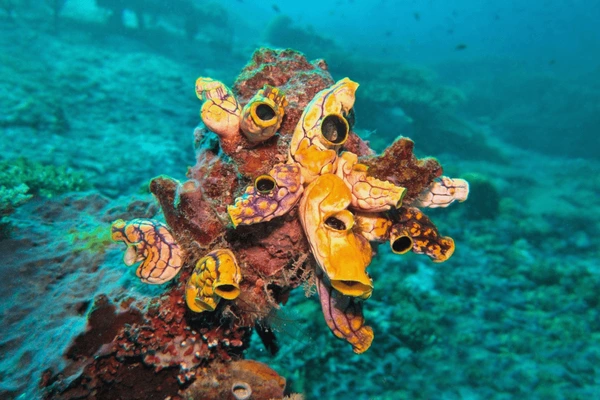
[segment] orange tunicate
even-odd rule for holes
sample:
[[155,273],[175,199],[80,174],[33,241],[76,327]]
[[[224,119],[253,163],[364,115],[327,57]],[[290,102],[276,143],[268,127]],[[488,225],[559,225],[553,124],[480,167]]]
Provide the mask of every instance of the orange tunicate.
[[149,219],[134,219],[128,222],[121,219],[114,221],[111,227],[111,240],[124,242],[127,246],[124,257],[124,263],[129,266],[141,262],[136,272],[137,276],[145,283],[154,284],[163,284],[174,278],[182,267],[182,251],[167,226],[158,221]]

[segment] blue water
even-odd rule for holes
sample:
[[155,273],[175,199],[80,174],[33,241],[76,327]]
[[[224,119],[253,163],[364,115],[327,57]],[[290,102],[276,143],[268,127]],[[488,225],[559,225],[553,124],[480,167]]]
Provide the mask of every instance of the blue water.
[[[316,2],[280,2],[276,3],[282,14],[287,15],[301,26],[312,26],[318,33],[331,38],[347,49],[354,49],[361,54],[408,63],[432,63],[445,62],[457,58],[462,60],[507,58],[519,63],[539,62],[538,69],[550,58],[561,59],[564,67],[585,70],[594,69],[598,62],[597,46],[600,35],[595,26],[600,10],[599,5],[592,1],[579,0],[569,1],[434,1],[353,1]],[[259,36],[263,28],[277,13],[268,2],[258,5],[251,2],[239,1],[223,2],[239,12],[239,18],[244,18],[244,23]],[[457,54],[454,47],[460,43],[468,44],[469,51]]]
[[[190,371],[176,362],[161,372],[145,367],[139,355],[117,361],[135,371],[145,370],[138,378],[116,374],[134,387],[127,392],[118,382],[87,382],[91,367],[113,358],[106,346],[138,317],[114,317],[112,310],[100,328],[89,321],[105,299],[121,308],[164,302],[177,285],[146,286],[123,261],[123,245],[110,240],[110,223],[119,218],[165,218],[147,185],[153,177],[163,174],[184,182],[189,167],[197,163],[194,135],[201,103],[193,91],[197,76],[209,76],[231,86],[256,49],[263,47],[298,49],[310,60],[324,58],[334,80],[348,77],[358,82],[355,132],[380,153],[400,135],[414,139],[416,156],[435,156],[444,167],[444,175],[469,180],[471,193],[467,202],[425,211],[442,234],[453,237],[457,249],[450,260],[438,264],[419,254],[395,255],[383,243],[368,270],[375,287],[372,297],[364,302],[364,317],[376,334],[370,349],[359,355],[327,329],[312,281],[293,290],[287,303],[264,319],[277,338],[279,352],[271,354],[254,331],[242,356],[265,363],[287,380],[285,395],[300,394],[307,399],[600,399],[600,295],[600,199],[600,129],[600,2],[579,0],[408,1],[362,0],[309,1],[91,0],[0,0],[0,331],[0,399],[77,398],[216,398],[207,394],[189,395],[194,377],[181,384],[176,375],[207,376],[217,368],[208,359]],[[215,322],[193,320],[195,329]]]

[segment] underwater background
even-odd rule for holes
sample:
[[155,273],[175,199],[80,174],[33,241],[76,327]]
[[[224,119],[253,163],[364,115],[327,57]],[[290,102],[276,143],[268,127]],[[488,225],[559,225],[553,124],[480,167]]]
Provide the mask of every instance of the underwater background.
[[[417,156],[436,156],[448,176],[466,179],[471,187],[468,201],[427,213],[441,231],[455,239],[456,252],[441,265],[414,254],[395,255],[382,243],[368,270],[376,286],[363,311],[376,336],[365,354],[354,354],[348,344],[334,337],[324,323],[317,296],[310,287],[294,289],[286,304],[266,318],[280,348],[274,355],[254,332],[243,356],[266,364],[287,380],[286,395],[300,393],[307,399],[506,399],[600,399],[600,241],[600,28],[600,2],[577,0],[409,1],[361,0],[312,1],[91,0],[0,0],[0,258],[0,399],[71,398],[166,398],[165,392],[91,391],[79,377],[103,346],[112,341],[121,325],[135,323],[126,309],[116,310],[105,304],[148,303],[163,296],[169,285],[144,285],[123,262],[123,244],[111,241],[110,223],[121,217],[165,219],[148,187],[152,178],[164,174],[184,182],[188,168],[195,164],[194,129],[201,121],[194,83],[199,76],[213,77],[230,86],[259,47],[290,48],[302,52],[308,60],[324,59],[334,80],[349,77],[360,84],[356,95],[354,131],[380,153],[400,135],[412,138]],[[175,395],[188,384],[174,382]],[[105,312],[91,318],[94,309]]]

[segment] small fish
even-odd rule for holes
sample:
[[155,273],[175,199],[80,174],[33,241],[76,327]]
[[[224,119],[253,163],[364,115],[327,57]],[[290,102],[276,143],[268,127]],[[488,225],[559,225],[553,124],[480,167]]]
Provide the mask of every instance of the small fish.
[[274,12],[279,13],[281,13],[281,11],[279,7],[277,6],[279,5],[273,4],[272,3],[272,8]]
[[552,59],[548,61],[548,65],[554,65],[556,62],[556,60],[554,59]]
[[383,34],[387,37],[391,37],[393,32],[389,30],[387,31]]
[[418,12],[414,12],[413,15],[416,21],[419,21],[421,17],[420,18],[420,13]]
[[467,45],[462,43],[457,45],[456,44],[455,50],[459,51],[464,50],[467,48]]

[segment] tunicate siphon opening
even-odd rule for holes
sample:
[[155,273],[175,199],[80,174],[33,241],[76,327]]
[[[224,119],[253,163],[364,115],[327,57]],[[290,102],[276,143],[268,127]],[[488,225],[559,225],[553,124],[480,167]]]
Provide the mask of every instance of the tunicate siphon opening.
[[189,304],[187,305],[193,310],[197,312],[209,311],[210,312],[214,311],[219,301],[218,297],[216,298],[208,296],[206,297],[197,297],[194,299],[193,306]]
[[230,292],[236,289],[237,288],[233,285],[220,285],[219,288],[220,291],[226,292]]
[[328,228],[334,231],[344,232],[350,230],[354,225],[354,216],[349,210],[343,210],[328,216],[324,221],[324,225]]
[[259,103],[255,108],[255,112],[257,117],[259,118],[263,121],[268,121],[272,119],[276,116],[276,113],[274,109],[269,105],[264,103]]
[[245,382],[235,382],[232,386],[231,390],[236,400],[245,400],[249,399],[252,394],[252,391],[250,385]]
[[328,141],[335,145],[339,145],[343,144],[346,140],[348,136],[349,132],[349,127],[348,123],[344,117],[338,114],[330,114],[323,119],[321,126],[321,132],[324,138]]
[[391,247],[393,252],[397,254],[403,254],[407,252],[412,248],[413,244],[413,243],[412,239],[408,236],[401,236],[391,241]]
[[236,286],[232,284],[220,284],[215,286],[214,290],[217,295],[227,300],[232,300],[238,297],[240,291],[239,287]]
[[344,222],[334,217],[330,217],[326,219],[325,224],[330,227],[336,230],[346,230],[346,226]]
[[275,180],[269,175],[262,175],[258,177],[257,177],[254,185],[256,190],[260,193],[267,194],[269,193],[275,188],[276,184]]
[[332,279],[331,282],[332,287],[341,293],[345,295],[355,297],[359,297],[363,299],[366,299],[371,296],[372,290],[373,289],[370,285],[353,280],[338,280]]

